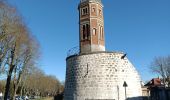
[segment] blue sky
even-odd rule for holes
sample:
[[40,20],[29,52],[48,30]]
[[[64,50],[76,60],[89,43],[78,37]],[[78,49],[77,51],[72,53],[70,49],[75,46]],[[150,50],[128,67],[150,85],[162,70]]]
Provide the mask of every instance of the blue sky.
[[[152,73],[149,71],[149,67],[154,57],[159,56],[165,56],[170,54],[170,0],[103,0],[104,8],[105,33],[106,45],[106,49],[109,51],[122,51],[128,54],[129,59],[134,65],[139,72],[143,80],[148,80],[153,77]],[[55,75],[58,79],[62,81],[65,79],[65,75],[66,65],[65,60],[67,55],[67,51],[71,48],[79,45],[78,40],[79,39],[78,12],[77,8],[78,6],[79,0],[8,0],[11,4],[17,7],[17,8],[24,18],[24,19],[30,30],[40,43],[41,47],[41,57],[39,65],[44,70],[46,74]]]

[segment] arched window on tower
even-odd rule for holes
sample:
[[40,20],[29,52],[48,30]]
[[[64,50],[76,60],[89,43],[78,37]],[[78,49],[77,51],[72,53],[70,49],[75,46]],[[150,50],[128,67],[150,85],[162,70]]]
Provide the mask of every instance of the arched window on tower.
[[96,12],[94,11],[96,10],[93,6],[92,11],[92,12]]
[[101,39],[103,39],[103,27],[101,25]]
[[96,34],[96,28],[93,28],[92,33],[95,37]]
[[102,32],[100,24],[99,26],[99,38],[101,41],[102,37]]
[[102,37],[104,41],[104,30],[102,26]]
[[101,9],[99,9],[99,10],[99,14],[101,17],[102,13]]
[[85,39],[86,35],[86,27],[87,26],[83,25],[83,41]]
[[86,29],[87,35],[87,39],[89,39],[90,35],[90,28],[89,24],[86,24]]
[[88,9],[89,8],[86,7],[82,8],[81,13],[83,15],[87,15],[88,13]]
[[99,25],[99,39],[102,40],[104,39],[104,33],[103,26]]
[[83,40],[89,39],[90,37],[90,28],[89,24],[84,24],[83,27],[83,31],[82,29],[83,33]]

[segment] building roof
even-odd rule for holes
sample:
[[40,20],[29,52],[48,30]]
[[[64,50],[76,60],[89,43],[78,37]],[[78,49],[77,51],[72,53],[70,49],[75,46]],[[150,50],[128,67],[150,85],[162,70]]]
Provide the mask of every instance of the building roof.
[[161,86],[161,80],[158,78],[154,78],[146,84],[144,85],[146,86],[153,87],[157,86]]

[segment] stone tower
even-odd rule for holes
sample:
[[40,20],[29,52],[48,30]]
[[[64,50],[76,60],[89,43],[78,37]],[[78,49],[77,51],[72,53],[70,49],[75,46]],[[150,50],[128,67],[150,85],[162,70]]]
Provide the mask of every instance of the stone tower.
[[102,6],[101,0],[81,0],[81,1],[78,8],[79,8],[79,12],[80,30],[80,51],[81,53],[85,53],[99,51],[105,51],[104,33],[104,28],[103,11],[103,4]]
[[[65,85],[64,100],[124,100],[129,97],[129,100],[142,100],[138,97],[142,95],[141,86],[140,82],[141,82],[140,76],[139,75],[135,68],[131,63],[123,52],[115,52],[105,51],[104,32],[103,10],[103,6],[101,0],[81,0],[79,6],[79,13],[80,34],[79,32],[80,38],[80,52],[72,55],[69,55],[66,59],[66,78]],[[126,92],[125,94],[125,87],[123,87],[124,82],[125,82],[127,83]]]

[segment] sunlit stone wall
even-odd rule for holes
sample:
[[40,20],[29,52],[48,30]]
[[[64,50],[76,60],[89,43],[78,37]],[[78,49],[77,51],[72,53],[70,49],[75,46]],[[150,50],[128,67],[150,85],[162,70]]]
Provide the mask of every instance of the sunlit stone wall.
[[[71,56],[67,58],[66,78],[65,89],[64,100],[85,100],[100,99],[104,100],[108,99],[119,100],[125,100],[125,89],[123,86],[124,81],[126,81],[128,85],[127,90],[127,97],[129,98],[133,97],[138,97],[142,95],[140,81],[140,77],[138,73],[135,68],[126,57],[123,59],[120,58],[123,56],[123,53],[113,52],[97,52],[95,53],[91,53],[74,56]],[[129,99],[132,100],[140,100],[138,99]]]

